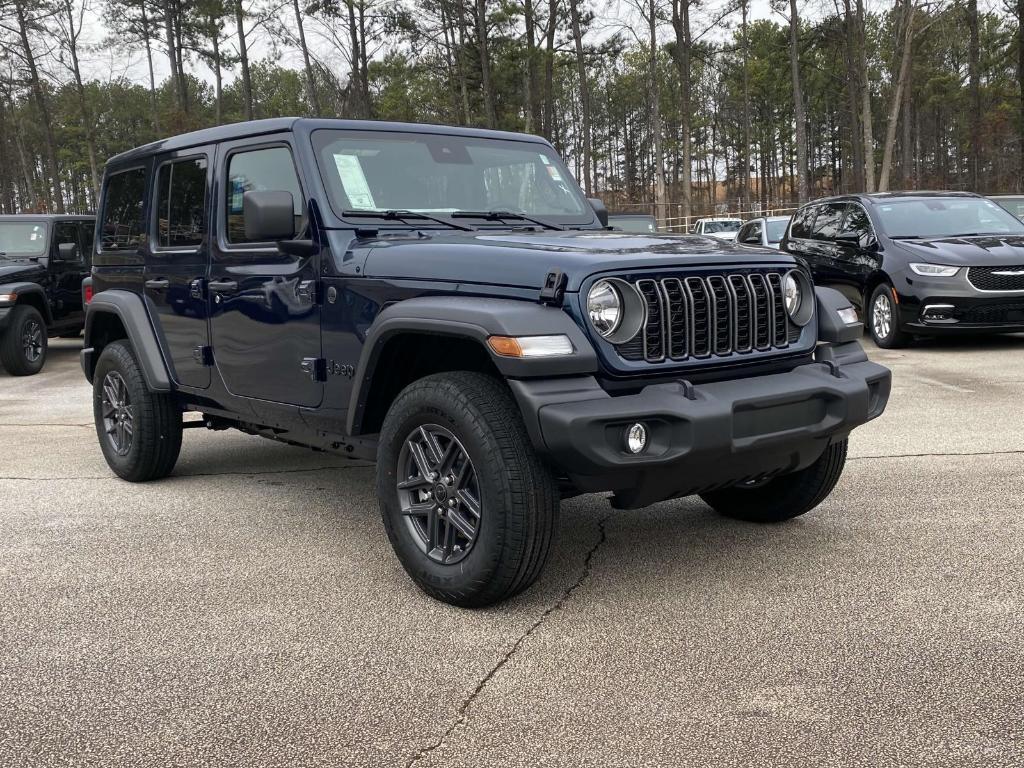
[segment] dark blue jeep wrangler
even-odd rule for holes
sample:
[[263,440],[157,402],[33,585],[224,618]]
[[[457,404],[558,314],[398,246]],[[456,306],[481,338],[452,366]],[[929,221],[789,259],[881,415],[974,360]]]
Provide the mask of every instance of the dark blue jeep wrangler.
[[184,410],[204,414],[184,425],[232,429],[377,462],[377,488],[386,531],[404,568],[428,594],[456,605],[480,606],[509,597],[535,582],[549,553],[560,499],[579,493],[611,492],[615,507],[632,508],[695,493],[720,513],[757,522],[782,521],[820,504],[841,476],[850,430],[882,413],[890,391],[890,372],[868,361],[858,342],[863,330],[848,302],[835,291],[816,289],[788,255],[699,237],[625,233],[606,227],[604,206],[586,198],[548,142],[526,135],[434,126],[304,119],[276,119],[211,129],[158,142],[114,157],[106,167],[82,366],[94,389],[95,420],[101,448],[114,473],[133,482],[160,478],[172,472],[181,444]]

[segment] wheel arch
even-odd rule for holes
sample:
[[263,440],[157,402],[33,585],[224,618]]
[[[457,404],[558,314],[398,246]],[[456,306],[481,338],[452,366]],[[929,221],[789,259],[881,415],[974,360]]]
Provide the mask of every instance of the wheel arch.
[[87,379],[91,382],[97,361],[104,348],[112,342],[124,339],[129,342],[142,370],[148,388],[154,392],[169,392],[172,388],[168,369],[141,297],[129,291],[117,290],[108,290],[95,295],[88,307],[85,324],[85,340],[81,359],[83,371]]
[[53,321],[52,313],[44,289],[36,283],[24,282],[17,282],[0,285],[0,293],[14,293],[16,297],[15,306],[26,305],[36,308],[40,313],[48,327]]
[[[525,301],[446,296],[411,299],[391,305],[381,312],[367,334],[355,376],[349,404],[347,430],[352,436],[377,432],[388,408],[401,390],[415,380],[434,373],[461,370],[482,372],[501,378],[521,378],[591,373],[597,369],[597,359],[592,346],[570,316],[562,310]],[[574,353],[563,357],[524,359],[502,357],[491,350],[486,341],[492,335],[521,336],[563,334],[573,343]]]

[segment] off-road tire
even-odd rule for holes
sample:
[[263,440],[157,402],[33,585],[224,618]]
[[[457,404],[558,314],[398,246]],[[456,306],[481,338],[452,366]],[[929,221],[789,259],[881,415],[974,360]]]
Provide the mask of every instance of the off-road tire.
[[800,471],[775,478],[762,485],[750,487],[738,486],[701,494],[701,498],[721,515],[744,521],[762,523],[778,523],[804,514],[818,505],[831,493],[842,473],[847,455],[848,441],[844,440],[828,446],[820,458],[808,467]]
[[[97,362],[93,378],[93,404],[97,435],[104,456],[111,469],[121,478],[133,482],[142,482],[165,477],[171,473],[179,455],[182,441],[182,414],[169,394],[150,392],[132,349],[127,341],[115,341],[105,347]],[[103,388],[107,375],[113,372],[118,374],[126,386],[133,425],[133,433],[130,447],[125,455],[118,455],[104,426]]]
[[[560,500],[557,483],[535,453],[514,400],[504,383],[490,376],[473,372],[454,372],[430,375],[407,386],[398,396],[385,417],[378,446],[377,491],[385,529],[401,565],[420,588],[433,598],[461,607],[479,607],[505,600],[528,588],[539,577],[549,553],[557,521]],[[424,552],[403,515],[398,490],[399,461],[406,439],[423,425],[437,425],[454,435],[472,461],[479,488],[481,510],[476,540],[462,559],[454,565],[435,562]]]
[[[881,348],[890,349],[904,348],[912,342],[912,336],[899,328],[898,304],[894,298],[894,289],[889,283],[884,282],[875,287],[866,304],[865,324],[874,343]],[[891,318],[888,333],[882,335],[876,328],[876,303],[882,295],[889,306]]]
[[[0,338],[0,362],[11,376],[25,376],[37,374],[44,367],[48,346],[47,329],[42,314],[34,306],[21,304],[13,308],[8,326]],[[39,330],[38,338],[41,349],[36,360],[30,359],[24,345],[24,334],[34,324]]]

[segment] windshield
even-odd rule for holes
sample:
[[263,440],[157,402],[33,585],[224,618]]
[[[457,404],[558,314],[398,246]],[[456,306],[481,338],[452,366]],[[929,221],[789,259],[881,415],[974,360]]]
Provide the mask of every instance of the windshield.
[[344,211],[411,211],[442,216],[461,211],[502,211],[534,216],[562,225],[593,223],[595,214],[554,151],[544,144],[508,140],[431,134],[322,130],[312,134],[320,169],[334,212],[344,218]]
[[766,223],[767,231],[767,241],[772,244],[781,242],[784,236],[789,223],[789,219],[779,219],[773,220],[769,219]]
[[26,222],[0,222],[0,258],[7,257],[34,257],[43,256],[46,251],[46,225],[42,223]]
[[703,229],[704,233],[738,232],[742,223],[738,220],[728,220],[726,221],[705,221]]
[[883,232],[890,237],[920,238],[965,236],[988,234],[1005,234],[1024,235],[1024,224],[996,204],[986,199],[974,198],[930,198],[924,199],[891,200],[876,206]]
[[1004,197],[1002,198],[995,198],[994,201],[1001,207],[1020,219],[1024,219],[1024,197]]

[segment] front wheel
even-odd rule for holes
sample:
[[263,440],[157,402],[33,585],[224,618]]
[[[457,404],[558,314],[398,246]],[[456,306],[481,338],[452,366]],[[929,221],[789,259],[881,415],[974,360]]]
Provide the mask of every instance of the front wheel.
[[169,394],[150,392],[138,363],[128,343],[124,341],[116,341],[105,347],[97,362],[93,378],[93,398],[95,426],[102,452],[110,468],[122,479],[139,482],[162,478],[170,474],[180,453],[182,438],[182,420],[180,411]]
[[25,376],[37,374],[43,367],[48,347],[48,337],[45,321],[39,310],[30,305],[19,305],[14,307],[7,330],[0,339],[0,361],[11,376]]
[[428,376],[406,387],[394,401],[385,419],[378,446],[377,486],[384,525],[393,548],[404,569],[423,591],[437,599],[461,607],[480,607],[504,600],[526,589],[538,578],[547,559],[555,527],[559,501],[557,485],[533,449],[513,398],[500,381],[477,372],[456,372]]
[[765,523],[777,523],[802,515],[819,505],[831,492],[842,474],[847,454],[848,441],[844,439],[840,442],[829,445],[819,459],[805,469],[772,479],[762,484],[742,485],[702,494],[701,498],[716,511],[728,517],[750,522]]
[[882,348],[891,349],[907,346],[910,341],[910,335],[900,330],[898,307],[894,297],[894,289],[887,283],[882,283],[876,287],[869,298],[867,323],[869,331],[876,345]]

